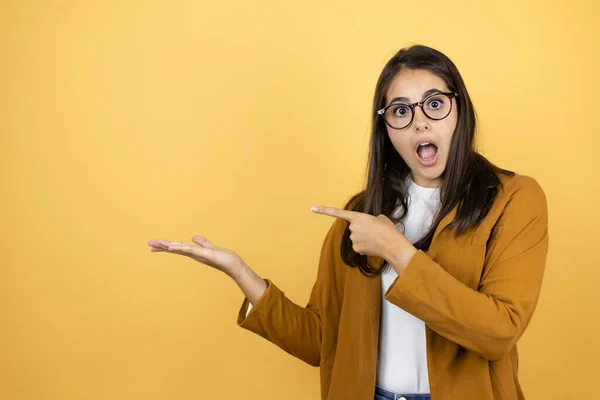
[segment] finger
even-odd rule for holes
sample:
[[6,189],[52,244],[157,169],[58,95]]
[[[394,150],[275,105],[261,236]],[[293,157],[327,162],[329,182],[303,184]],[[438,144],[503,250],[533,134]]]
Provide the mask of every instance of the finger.
[[173,251],[178,252],[185,255],[193,255],[206,258],[212,254],[210,250],[205,248],[194,246],[184,243],[175,242],[171,242],[169,247],[169,251]]
[[155,247],[151,247],[150,251],[153,252],[163,252],[171,254],[175,254],[187,256],[191,256],[190,255],[176,250],[170,250],[167,248]]
[[181,255],[187,257],[193,258],[195,256],[192,254],[186,253],[182,251],[176,250],[169,250],[168,253],[177,255]]
[[183,246],[193,247],[183,242],[170,242],[170,243],[165,249],[165,251],[170,252],[168,253],[187,256],[193,256],[192,252],[182,250]]
[[159,243],[157,240],[153,240],[148,243],[150,247],[151,252],[169,252],[169,244],[172,242],[165,241],[168,243]]
[[165,239],[158,239],[158,244],[162,245],[160,246],[168,247],[171,242]]
[[355,217],[361,213],[353,211],[344,210],[332,207],[315,206],[310,209],[315,213],[326,215],[337,218],[343,219],[349,222]]
[[195,235],[192,239],[193,242],[201,246],[202,247],[210,248],[212,249],[216,248],[216,246],[212,244],[209,240],[204,237],[197,235]]
[[163,239],[158,239],[154,240],[150,240],[148,243],[149,246],[157,248],[161,248],[165,249],[168,248],[169,243],[171,243],[167,240]]

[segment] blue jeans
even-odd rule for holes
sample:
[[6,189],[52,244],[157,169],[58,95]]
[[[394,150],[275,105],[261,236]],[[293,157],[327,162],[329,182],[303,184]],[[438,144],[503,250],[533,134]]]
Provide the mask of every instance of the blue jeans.
[[375,389],[375,393],[374,400],[431,400],[430,394],[401,394],[393,393],[376,386]]

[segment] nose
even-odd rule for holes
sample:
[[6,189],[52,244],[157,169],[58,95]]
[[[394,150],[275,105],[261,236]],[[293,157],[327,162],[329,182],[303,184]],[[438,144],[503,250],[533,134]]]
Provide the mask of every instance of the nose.
[[413,111],[414,113],[413,127],[416,132],[420,132],[429,131],[431,127],[429,123],[429,119],[426,117],[421,108],[421,107],[416,106]]

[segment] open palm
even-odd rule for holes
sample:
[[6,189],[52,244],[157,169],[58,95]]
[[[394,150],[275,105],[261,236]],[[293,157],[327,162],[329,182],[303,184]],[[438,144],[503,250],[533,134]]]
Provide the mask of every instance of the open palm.
[[231,276],[239,269],[243,261],[236,253],[228,249],[216,246],[207,239],[201,236],[195,236],[191,239],[197,246],[191,245],[186,243],[169,241],[165,239],[155,239],[148,242],[152,252],[167,252],[173,254],[183,255],[201,263],[219,270]]

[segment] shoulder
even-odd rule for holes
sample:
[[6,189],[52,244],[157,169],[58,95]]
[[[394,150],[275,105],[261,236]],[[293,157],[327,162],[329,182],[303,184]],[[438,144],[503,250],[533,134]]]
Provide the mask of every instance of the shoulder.
[[548,221],[548,213],[546,196],[541,186],[536,179],[529,176],[518,174],[498,174],[500,181],[497,195],[488,214],[476,230],[473,243],[492,249],[498,246],[506,246],[517,238],[520,239],[515,243],[528,249],[532,241],[536,243],[547,235]]
[[543,189],[536,179],[525,175],[515,174],[511,176],[503,175],[499,176],[501,181],[497,197],[489,214],[489,218],[487,226],[492,226],[515,227],[515,229],[521,229],[534,221],[538,221],[547,224],[547,200]]
[[538,181],[532,177],[520,174],[515,174],[511,176],[500,174],[500,185],[497,199],[506,205],[517,203],[530,209],[541,208],[546,208],[547,201],[545,193]]

